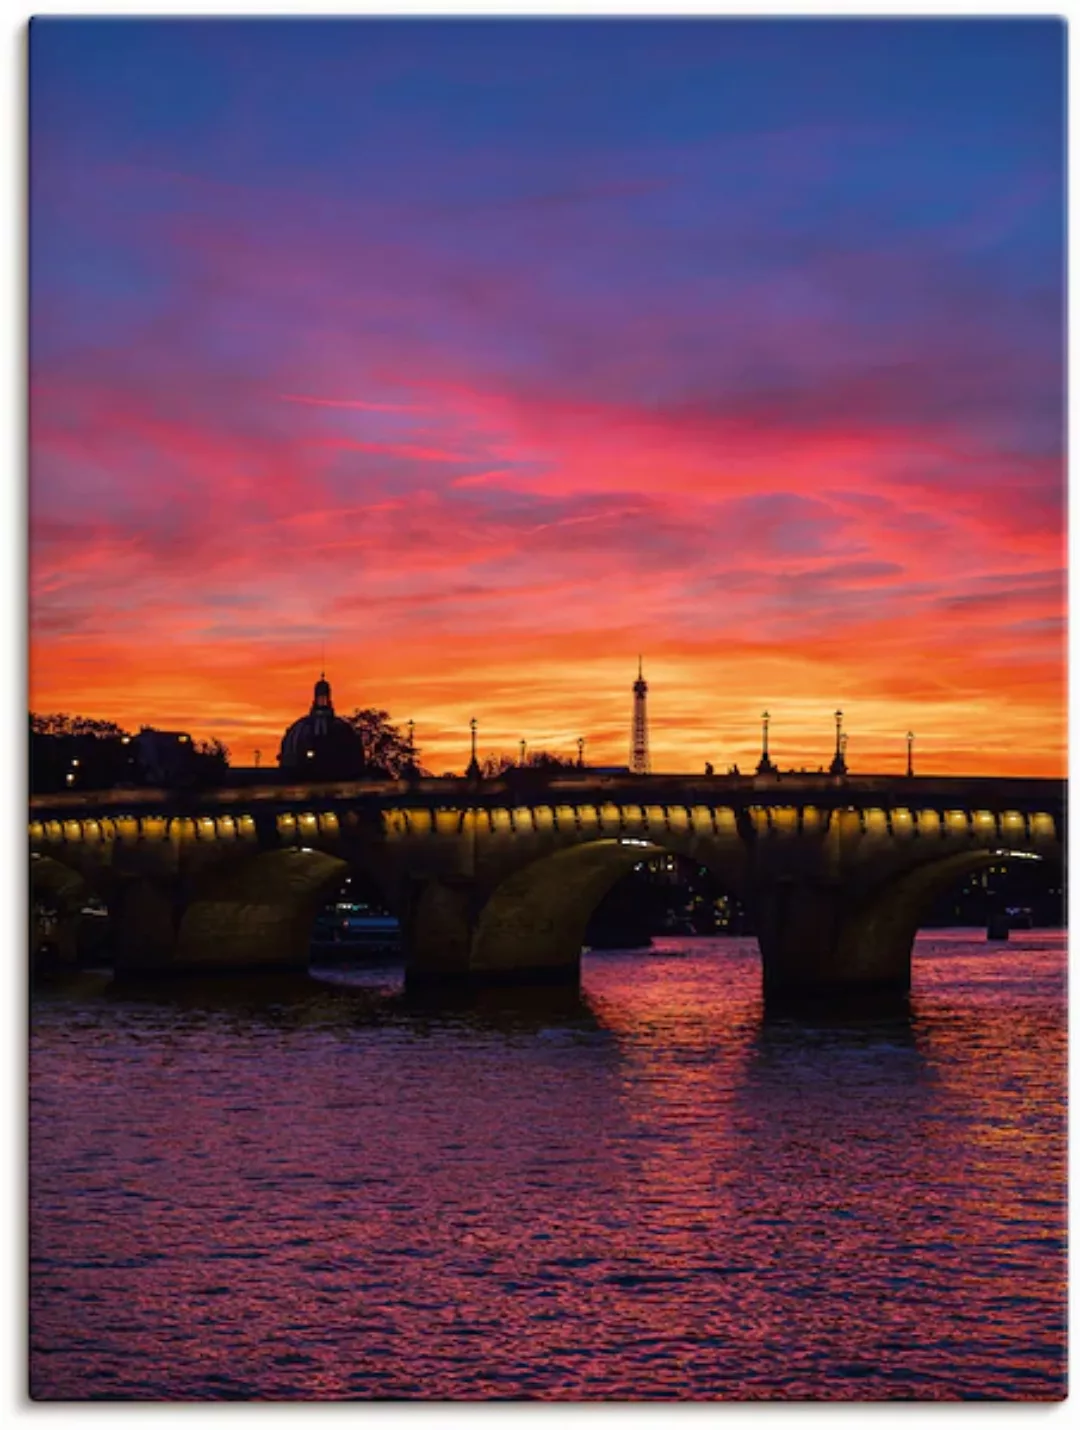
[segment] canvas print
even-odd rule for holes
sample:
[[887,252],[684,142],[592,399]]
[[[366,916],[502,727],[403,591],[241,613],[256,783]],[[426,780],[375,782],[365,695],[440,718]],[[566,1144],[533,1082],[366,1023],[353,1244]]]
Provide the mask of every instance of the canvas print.
[[37,1401],[1057,1401],[1066,1397],[1066,1092],[1064,327],[1066,26],[1055,19],[506,18],[37,19],[29,27],[29,963],[28,1394]]

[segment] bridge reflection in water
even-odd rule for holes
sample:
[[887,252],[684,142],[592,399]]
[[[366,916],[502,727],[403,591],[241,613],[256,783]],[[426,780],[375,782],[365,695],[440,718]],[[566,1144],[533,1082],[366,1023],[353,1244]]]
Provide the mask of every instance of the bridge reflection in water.
[[1002,859],[1063,859],[1064,784],[1048,780],[805,776],[597,778],[585,772],[547,781],[430,779],[379,783],[257,787],[191,792],[125,789],[31,800],[31,875],[35,893],[68,914],[60,933],[91,894],[109,906],[118,972],[149,974],[305,967],[314,917],[326,897],[353,870],[372,883],[401,921],[407,976],[412,988],[526,982],[577,983],[584,930],[601,897],[637,862],[667,852],[693,858],[751,910],[758,934],[766,999],[908,990],[913,939],[925,912],[948,886]]

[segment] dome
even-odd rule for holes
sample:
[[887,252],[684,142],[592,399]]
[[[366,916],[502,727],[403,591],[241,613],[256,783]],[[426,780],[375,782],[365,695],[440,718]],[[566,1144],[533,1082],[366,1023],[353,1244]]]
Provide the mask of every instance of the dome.
[[282,771],[310,777],[347,778],[359,775],[364,770],[363,743],[351,725],[334,714],[330,685],[323,674],[315,685],[313,703],[308,714],[294,722],[286,731],[282,739],[279,762]]

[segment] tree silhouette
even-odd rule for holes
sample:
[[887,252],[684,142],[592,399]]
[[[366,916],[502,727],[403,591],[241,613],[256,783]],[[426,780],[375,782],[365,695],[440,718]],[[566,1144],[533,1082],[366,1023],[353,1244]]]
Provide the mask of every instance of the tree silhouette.
[[408,739],[397,725],[392,724],[388,711],[365,707],[342,717],[359,735],[362,746],[365,766],[369,772],[383,774],[391,778],[399,778],[413,769],[419,774],[429,773],[419,765],[418,750],[411,750]]
[[130,733],[114,722],[60,713],[38,714],[32,711],[29,714],[30,730],[32,734],[69,737],[118,738]]

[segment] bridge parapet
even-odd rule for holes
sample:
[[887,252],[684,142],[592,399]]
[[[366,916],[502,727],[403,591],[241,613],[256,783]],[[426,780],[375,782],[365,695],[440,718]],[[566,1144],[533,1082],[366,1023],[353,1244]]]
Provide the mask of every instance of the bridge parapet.
[[645,776],[593,776],[586,772],[551,779],[509,774],[496,780],[473,782],[455,778],[251,785],[195,790],[149,788],[59,792],[30,798],[31,817],[40,819],[120,812],[167,812],[177,816],[222,813],[261,807],[329,809],[358,804],[391,807],[410,805],[432,809],[605,805],[777,807],[814,806],[820,808],[912,807],[1003,808],[1011,803],[1019,812],[1063,809],[1066,785],[1061,780],[1016,778],[786,775],[775,777],[651,775]]

